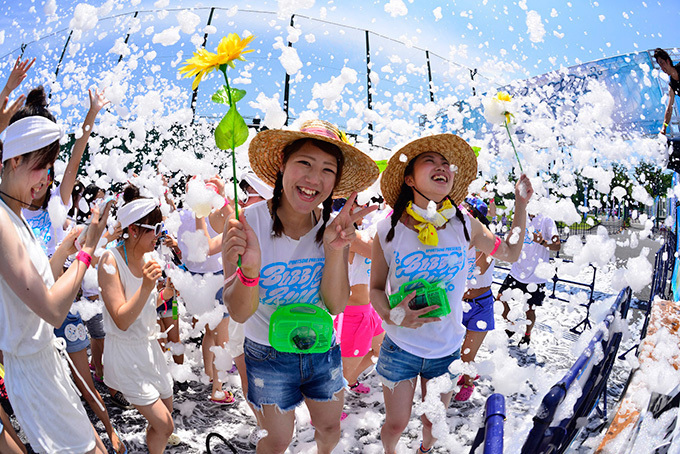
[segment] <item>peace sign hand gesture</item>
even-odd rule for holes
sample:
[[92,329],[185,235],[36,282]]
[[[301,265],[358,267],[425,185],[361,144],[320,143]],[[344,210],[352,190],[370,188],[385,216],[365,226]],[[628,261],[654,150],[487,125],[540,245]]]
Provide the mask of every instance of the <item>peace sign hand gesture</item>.
[[355,226],[354,225],[356,221],[363,218],[370,213],[376,210],[379,207],[376,205],[362,209],[352,214],[352,207],[357,196],[357,192],[353,192],[344,205],[342,209],[325,230],[323,237],[323,245],[333,250],[341,250],[350,245],[356,236]]

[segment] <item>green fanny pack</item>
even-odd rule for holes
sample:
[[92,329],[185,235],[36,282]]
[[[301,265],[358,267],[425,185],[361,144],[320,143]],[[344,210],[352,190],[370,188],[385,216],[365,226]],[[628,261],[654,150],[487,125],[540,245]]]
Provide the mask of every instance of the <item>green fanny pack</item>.
[[333,336],[333,317],[324,309],[310,304],[298,303],[279,307],[271,316],[269,328],[269,342],[275,350],[287,353],[320,353],[327,352],[331,347]]
[[418,279],[401,284],[399,291],[393,294],[389,295],[389,303],[391,308],[395,307],[407,296],[415,290],[417,295],[409,302],[409,308],[413,310],[418,310],[430,306],[440,306],[439,308],[421,316],[418,318],[435,317],[442,317],[448,315],[451,311],[444,283],[440,282],[431,283],[421,279]]

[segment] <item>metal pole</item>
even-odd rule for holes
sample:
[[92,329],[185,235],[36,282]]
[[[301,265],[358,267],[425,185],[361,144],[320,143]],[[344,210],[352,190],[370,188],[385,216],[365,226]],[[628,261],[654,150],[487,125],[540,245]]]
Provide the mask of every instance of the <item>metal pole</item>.
[[[129,31],[124,41],[125,44],[127,44],[129,40],[130,36],[130,35]],[[133,16],[133,19],[137,17],[139,13],[139,11],[136,11]],[[122,54],[119,56],[118,63],[122,60],[123,56]]]
[[[289,125],[289,94],[290,76],[286,70],[284,84],[284,111],[286,115],[285,125]],[[291,15],[290,24],[291,27],[294,27],[294,20],[295,14]],[[292,45],[293,43],[289,41],[288,43],[288,47],[293,47]]]
[[[195,125],[196,104],[197,98],[197,94],[198,86],[197,89],[193,90],[191,104],[192,114],[192,118],[191,125]],[[215,7],[212,7],[210,11],[209,17],[206,26],[210,26],[214,13]],[[207,43],[208,33],[206,32],[204,36],[202,47],[205,47]]]
[[[59,73],[60,67],[60,66],[63,60],[66,50],[71,38],[73,31],[71,31],[67,39],[56,68],[55,73],[55,82]],[[52,93],[50,89],[50,92],[47,99],[51,99],[51,95]]]
[[430,101],[434,103],[435,99],[434,98],[433,84],[431,67],[429,54],[429,50],[425,50],[427,66],[428,74],[428,88],[430,95]]
[[[367,106],[369,110],[372,110],[372,83],[370,77],[371,70],[370,67],[370,46],[369,31],[365,29],[366,51],[367,79]],[[373,124],[369,122],[368,127],[369,131],[368,138],[369,144],[373,145]]]

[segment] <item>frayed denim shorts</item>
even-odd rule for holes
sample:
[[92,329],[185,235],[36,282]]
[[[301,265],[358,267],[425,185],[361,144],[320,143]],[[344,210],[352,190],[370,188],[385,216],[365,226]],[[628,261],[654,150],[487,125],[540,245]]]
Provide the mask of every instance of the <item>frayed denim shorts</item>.
[[448,369],[450,364],[460,358],[460,349],[456,350],[453,354],[440,358],[430,359],[420,357],[407,352],[398,346],[387,336],[385,336],[381,348],[378,361],[376,367],[376,371],[386,386],[390,387],[402,381],[416,379],[419,375],[424,379],[430,380],[448,373],[454,384],[456,382],[457,374],[451,374]]
[[322,402],[334,400],[336,394],[345,387],[347,383],[343,376],[340,346],[336,344],[327,352],[304,354],[279,352],[270,346],[263,345],[246,338],[244,344],[244,350],[248,384],[247,400],[259,411],[263,405],[276,405],[281,412],[291,411],[306,399]]

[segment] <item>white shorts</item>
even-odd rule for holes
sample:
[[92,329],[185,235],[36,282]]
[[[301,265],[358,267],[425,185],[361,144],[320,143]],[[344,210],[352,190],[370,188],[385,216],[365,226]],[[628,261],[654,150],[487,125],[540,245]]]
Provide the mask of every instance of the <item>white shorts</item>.
[[5,383],[8,395],[19,423],[33,449],[39,453],[83,454],[95,448],[95,432],[76,392],[71,377],[67,374],[61,358],[55,347],[51,344],[42,350],[32,355],[17,357],[5,352]]
[[229,338],[227,346],[228,351],[230,355],[234,358],[244,354],[244,347],[245,333],[244,324],[236,322],[230,317],[228,326]]
[[165,357],[158,342],[153,339],[122,339],[116,336],[107,334],[103,353],[104,381],[106,385],[123,393],[127,400],[134,405],[141,406],[151,405],[159,399],[166,399],[173,396],[173,380]]

